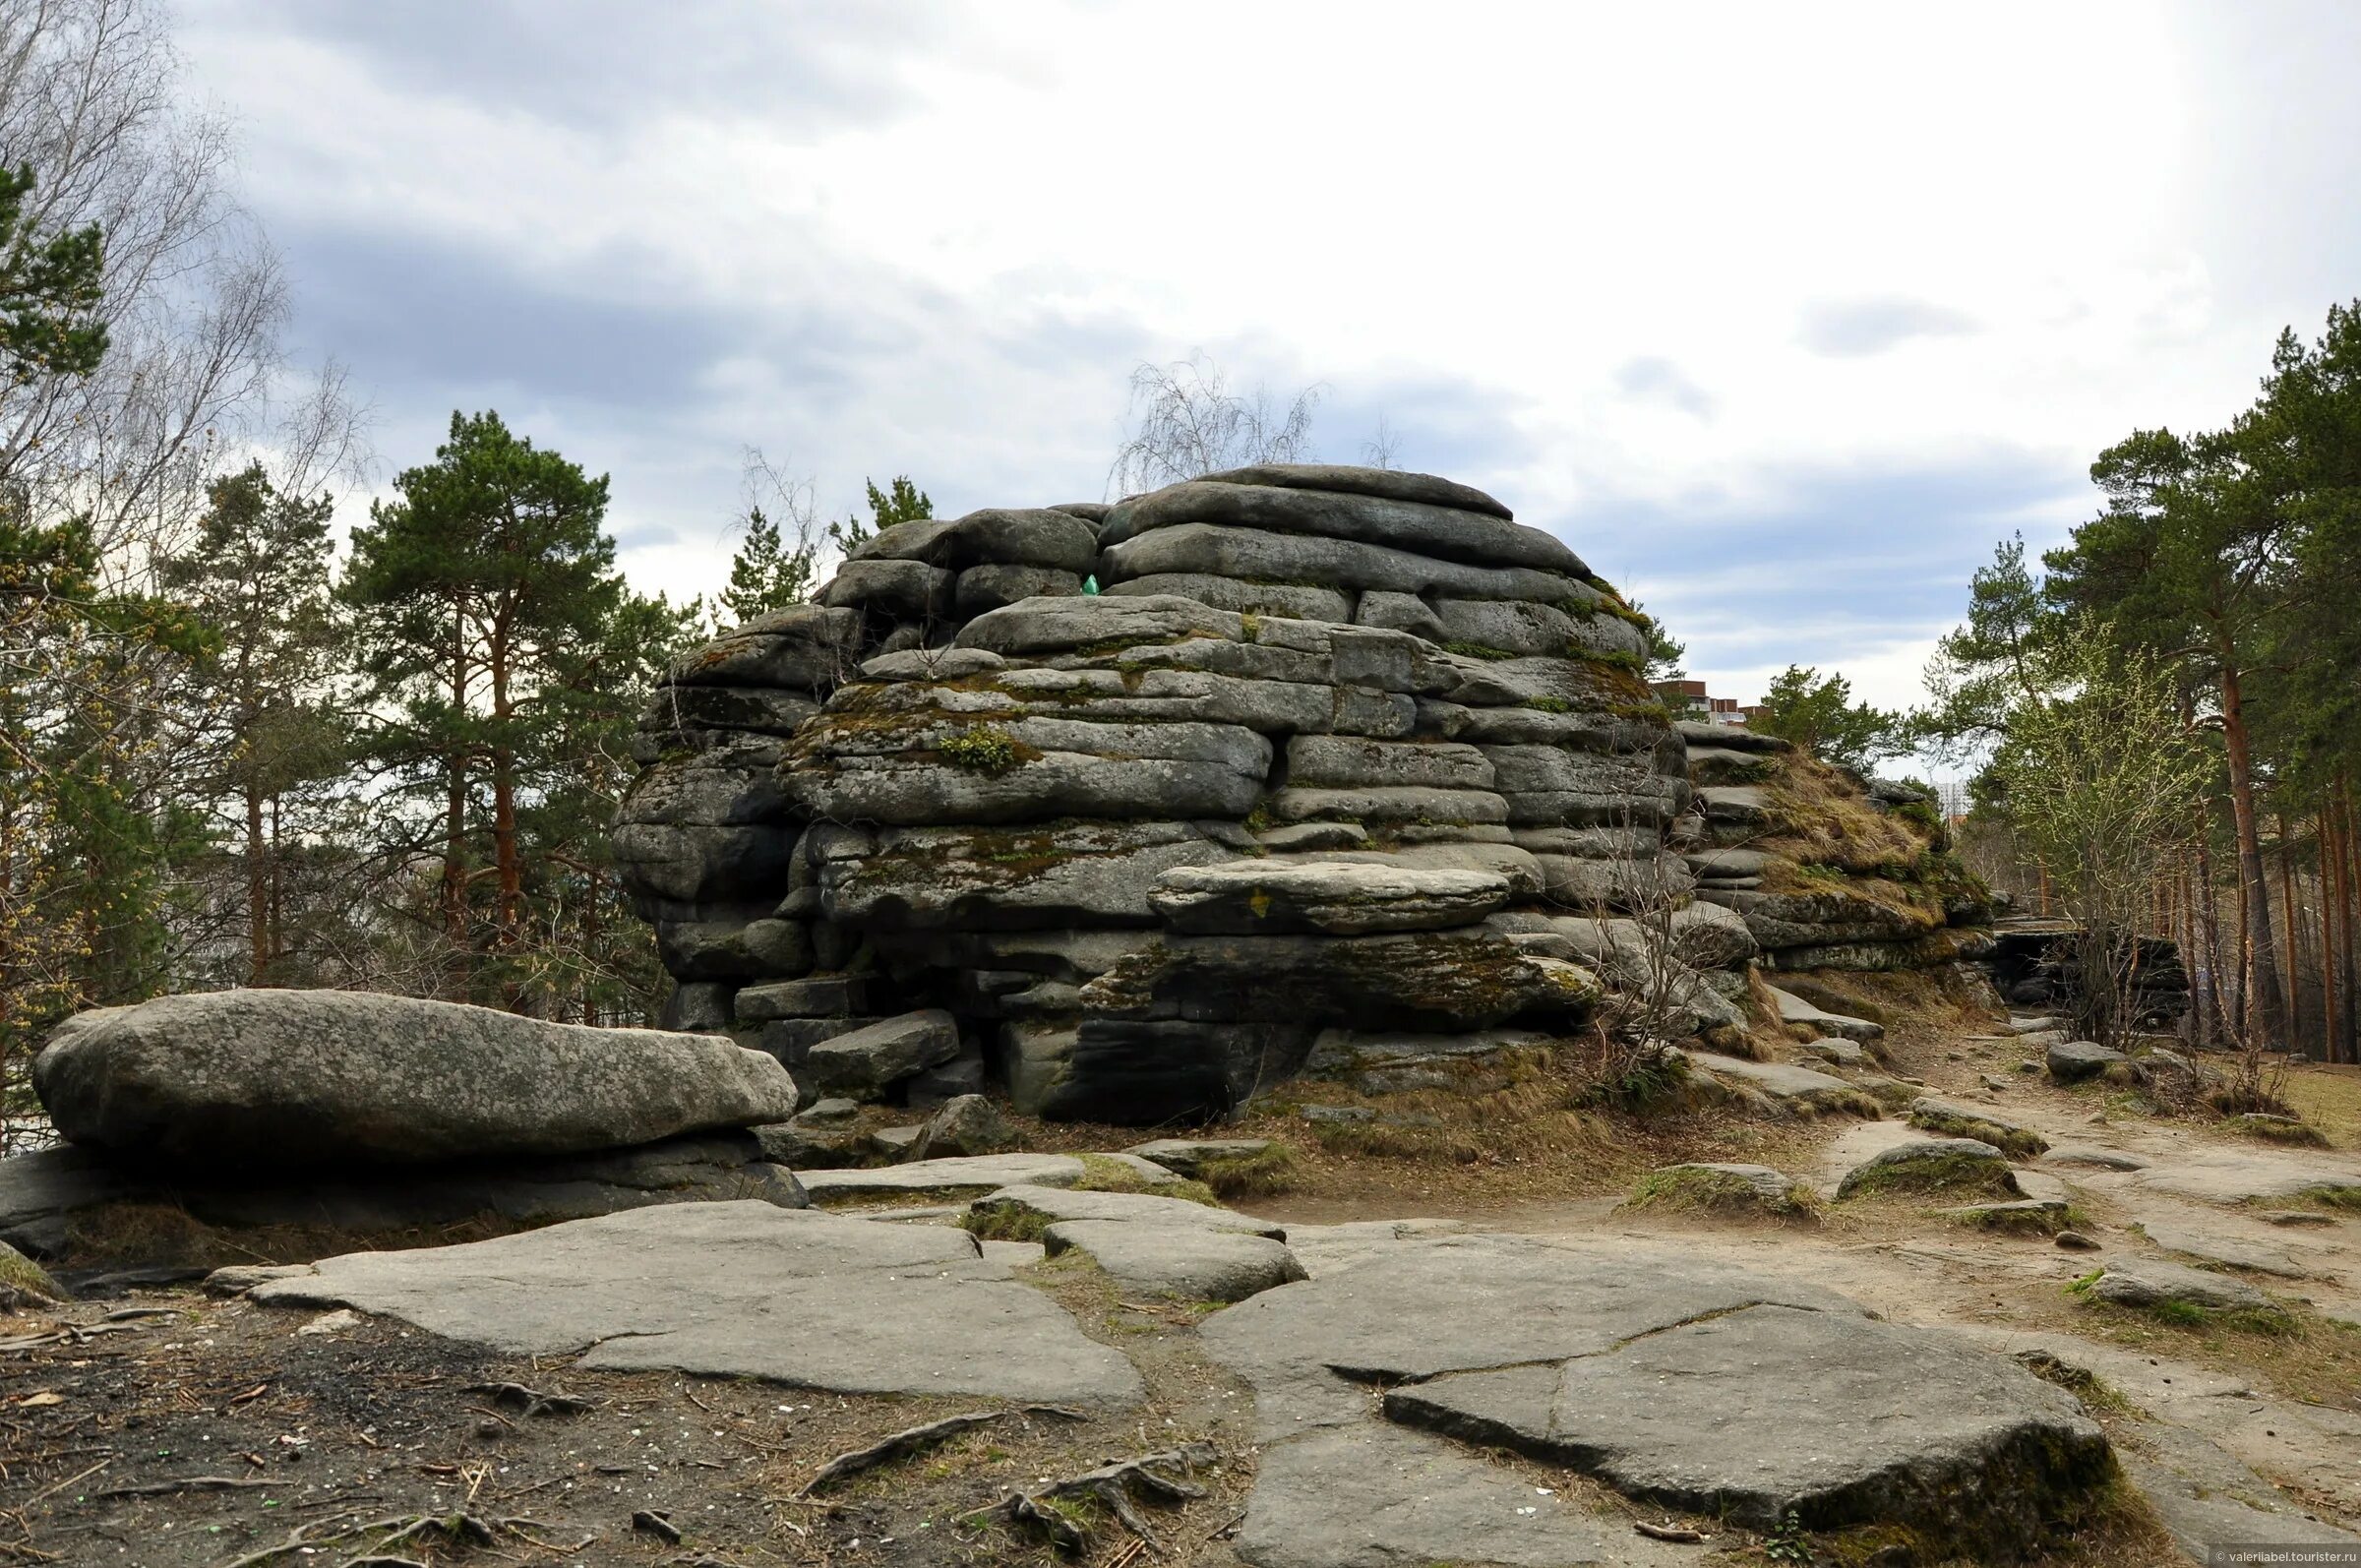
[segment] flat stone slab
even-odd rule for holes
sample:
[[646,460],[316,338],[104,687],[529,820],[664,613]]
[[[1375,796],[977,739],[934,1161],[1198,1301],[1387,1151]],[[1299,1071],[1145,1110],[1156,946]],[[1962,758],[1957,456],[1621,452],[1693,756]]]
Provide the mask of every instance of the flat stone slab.
[[1196,1301],[1236,1302],[1273,1288],[1307,1278],[1305,1270],[1284,1243],[1264,1236],[1196,1226],[1171,1226],[1124,1221],[1087,1220],[1053,1224],[1044,1235],[1045,1251],[1052,1257],[1073,1249],[1089,1257],[1126,1292]]
[[2350,1167],[2293,1154],[2222,1150],[2159,1162],[2131,1176],[2128,1185],[2225,1205],[2331,1194],[2361,1200],[2361,1173]]
[[1138,1374],[1120,1352],[1092,1341],[1047,1296],[1009,1278],[1006,1264],[983,1258],[973,1236],[946,1227],[891,1226],[753,1202],[676,1205],[561,1225],[526,1234],[443,1248],[348,1254],[320,1261],[308,1276],[259,1283],[250,1297],[272,1304],[347,1307],[399,1319],[434,1334],[514,1355],[578,1355],[582,1367],[660,1370],[754,1378],[841,1393],[948,1394],[1127,1407],[1144,1393]]
[[[1014,1154],[943,1158],[867,1170],[819,1170],[797,1173],[807,1193],[817,1203],[838,1202],[895,1194],[971,1191],[982,1192],[1018,1184],[1048,1187],[1073,1186],[1084,1179],[1088,1170],[1080,1159],[1068,1154]],[[1133,1157],[1119,1157],[1152,1185],[1179,1179],[1171,1172],[1153,1162]]]
[[1210,866],[1177,868],[1161,874],[1148,894],[1149,905],[1170,929],[1186,933],[1310,932],[1345,936],[1380,932],[1451,929],[1476,924],[1507,902],[1510,890],[1505,876],[1479,871],[1430,870],[1334,861],[1245,861]]
[[2129,1063],[2130,1058],[2122,1053],[2089,1041],[2062,1040],[2048,1045],[2046,1055],[2047,1070],[2053,1079],[2062,1084],[2082,1082],[2104,1074],[2110,1067]]
[[1654,1561],[1645,1543],[1619,1531],[1603,1542],[1531,1488],[1510,1514],[1491,1505],[1510,1478],[1470,1449],[1388,1443],[1367,1426],[1371,1387],[1384,1387],[1386,1419],[1483,1443],[1524,1447],[1647,1498],[1771,1524],[1792,1507],[1807,1525],[1885,1521],[1916,1527],[1945,1541],[2018,1540],[2043,1510],[2104,1480],[2105,1439],[2070,1397],[2010,1363],[1929,1331],[1873,1323],[1856,1303],[1813,1286],[1764,1278],[1672,1251],[1580,1252],[1530,1237],[1473,1234],[1425,1238],[1377,1236],[1320,1266],[1312,1280],[1265,1293],[1207,1318],[1198,1331],[1208,1353],[1252,1384],[1263,1454],[1239,1554],[1260,1568],[1388,1568],[1432,1562],[1530,1564]]
[[1814,1028],[1824,1035],[1830,1035],[1864,1043],[1882,1039],[1885,1032],[1883,1026],[1869,1021],[1829,1012],[1792,994],[1774,987],[1767,988],[1783,1024],[1801,1024]]
[[2041,1157],[2043,1164],[2086,1168],[2114,1172],[2134,1172],[2148,1169],[2152,1163],[2147,1158],[2108,1148],[2078,1145],[2055,1145]]
[[1808,1056],[1840,1066],[1860,1068],[1875,1065],[1875,1058],[1859,1044],[1841,1037],[1831,1036],[1795,1046],[1796,1051]]
[[1391,1391],[1382,1400],[1387,1418],[1577,1468],[1639,1499],[1770,1530],[1792,1512],[1809,1530],[1890,1522],[1955,1544],[2024,1549],[2039,1539],[2042,1522],[2111,1474],[2107,1440],[2072,1396],[2004,1361],[1937,1334],[1820,1312],[1765,1304],[1668,1329],[1599,1354],[1560,1362],[1465,1373]]
[[970,1212],[979,1215],[1023,1213],[1053,1224],[1067,1222],[1112,1222],[1136,1224],[1151,1230],[1188,1230],[1241,1234],[1285,1241],[1284,1227],[1237,1212],[1200,1203],[1143,1193],[1068,1190],[1038,1185],[1012,1184],[974,1200]]
[[2121,1305],[2150,1307],[2176,1301],[2210,1310],[2278,1312],[2276,1304],[2260,1290],[2230,1276],[2155,1259],[2113,1261],[2088,1291],[2091,1297]]
[[1764,1062],[1705,1053],[1686,1053],[1690,1066],[1724,1081],[1743,1084],[1775,1099],[1817,1109],[1826,1106],[1839,1106],[1856,1100],[1861,1092],[1846,1080],[1812,1068],[1785,1062]]
[[1381,1422],[1363,1421],[1315,1430],[1263,1450],[1247,1511],[1234,1542],[1238,1556],[1255,1568],[1424,1568],[1428,1564],[1482,1563],[1487,1568],[1566,1568],[1655,1560],[1632,1549],[1645,1543],[1627,1531],[1612,1532],[1553,1495],[1543,1495],[1512,1473],[1452,1441]]
[[2217,1548],[2268,1543],[2361,1546],[2361,1538],[2309,1517],[2246,1465],[2196,1433],[2164,1422],[2143,1422],[2131,1431],[2135,1442],[2120,1446],[2117,1453],[2127,1478],[2153,1510],[2159,1522],[2194,1562],[2207,1563]]
[[2172,1217],[2142,1218],[2135,1222],[2157,1247],[2211,1263],[2288,1279],[2303,1279],[2318,1273],[2284,1248],[2268,1242],[2224,1235]]
[[1252,1138],[1231,1139],[1162,1138],[1135,1145],[1124,1153],[1152,1162],[1187,1179],[1198,1176],[1206,1165],[1213,1162],[1249,1159],[1262,1154],[1272,1146],[1269,1140]]
[[1907,1119],[1912,1126],[1950,1136],[1968,1138],[1990,1143],[2022,1158],[2041,1154],[2050,1147],[2045,1136],[1990,1108],[1924,1095],[1913,1103]]
[[1265,1441],[1368,1416],[1370,1385],[1423,1380],[1443,1373],[1600,1354],[1624,1340],[1713,1313],[1770,1301],[1862,1317],[1859,1305],[1821,1288],[1758,1276],[1676,1252],[1640,1250],[1618,1256],[1612,1264],[1530,1237],[1482,1233],[1425,1236],[1387,1236],[1375,1226],[1359,1248],[1312,1265],[1313,1280],[1264,1294],[1205,1319],[1198,1332],[1210,1355],[1243,1374],[1256,1388],[1256,1422]]

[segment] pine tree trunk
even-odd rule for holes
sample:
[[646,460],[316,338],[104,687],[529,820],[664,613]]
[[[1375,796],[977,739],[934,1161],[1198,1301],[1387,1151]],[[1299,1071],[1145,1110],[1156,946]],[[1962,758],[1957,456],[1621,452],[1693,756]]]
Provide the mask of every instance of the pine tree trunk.
[[492,755],[495,856],[497,876],[497,940],[503,951],[515,947],[517,937],[517,919],[521,893],[521,874],[517,847],[515,776],[515,755],[507,727],[512,715],[508,639],[505,628],[497,631],[488,652],[495,735]]
[[[466,746],[456,741],[446,756],[447,792],[442,899],[446,935],[451,944],[464,994],[467,971],[465,903],[466,899],[465,852],[467,766]],[[451,693],[455,723],[464,723],[468,680],[463,610],[454,613]]]
[[272,857],[268,846],[265,825],[263,793],[250,776],[245,786],[246,868],[250,961],[248,984],[258,988],[265,983],[272,957],[270,934],[270,885]]
[[2250,741],[2239,672],[2225,662],[2220,677],[2224,738],[2239,867],[2243,1022],[2254,1043],[2267,1047],[2287,1045],[2286,1013],[2273,952],[2274,934],[2270,915],[2269,886],[2261,848]]
[[2218,1035],[2221,1022],[2235,1017],[2231,996],[2225,994],[2219,926],[2219,915],[2210,843],[2211,820],[2210,811],[2201,806],[2201,813],[2206,818],[2198,839],[2198,909],[2203,960],[2209,973],[2209,995],[2212,1009],[2207,1014],[2207,1035],[2209,1045]]
[[2339,878],[2341,889],[2339,922],[2341,935],[2336,957],[2346,1003],[2343,1016],[2342,1053],[2346,1062],[2361,1062],[2361,824],[2357,819],[2350,777],[2342,774],[2339,780],[2338,799],[2340,855]]
[[2302,948],[2299,937],[2300,903],[2293,866],[2294,854],[2289,819],[2283,811],[2277,814],[2281,904],[2285,935],[2280,951],[2283,961],[2282,975],[2287,1004],[2287,1048],[2292,1051],[2302,1050],[2303,1040]]
[[2340,917],[2339,840],[2336,828],[2333,798],[2330,798],[2316,814],[2314,822],[2320,873],[2320,967],[2324,1007],[2324,1058],[2332,1063],[2341,1059],[2341,1010],[2345,1000],[2339,991],[2336,957]]

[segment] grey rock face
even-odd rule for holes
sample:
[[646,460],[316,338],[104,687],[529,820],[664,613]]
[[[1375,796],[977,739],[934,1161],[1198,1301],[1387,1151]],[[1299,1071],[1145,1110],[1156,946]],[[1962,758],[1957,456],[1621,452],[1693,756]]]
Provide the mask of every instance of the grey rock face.
[[506,1155],[564,1154],[647,1143],[683,1133],[783,1120],[796,1109],[797,1088],[775,1060],[721,1038],[556,1024],[477,1007],[360,993],[254,991],[188,995],[79,1015],[57,1029],[33,1065],[33,1082],[60,1132],[78,1144],[131,1158],[284,1169],[326,1164],[422,1162]]
[[1838,1186],[1840,1199],[1884,1191],[1928,1192],[1963,1190],[2019,1194],[2021,1190],[2001,1150],[1980,1140],[1954,1137],[1909,1140],[1885,1149],[1847,1172]]
[[1507,879],[1483,872],[1424,871],[1348,863],[1248,861],[1214,867],[1182,868],[1163,874],[1149,894],[1149,904],[1171,930],[1189,934],[1319,932],[1334,935],[1360,935],[1379,932],[1438,930],[1475,925],[1508,901]]
[[[634,753],[650,764],[614,837],[634,903],[659,926],[667,968],[689,985],[670,1017],[729,1022],[794,1064],[875,1001],[815,1002],[809,986],[857,967],[899,1004],[947,1008],[999,1087],[1027,1110],[1153,1124],[1221,1112],[1299,1069],[1322,1030],[1579,1028],[1601,991],[1639,972],[1616,943],[1586,964],[1548,929],[1487,930],[1484,922],[1572,910],[1629,912],[1657,894],[1680,902],[1674,1034],[1740,1023],[1749,962],[1822,961],[1843,941],[1868,941],[1880,962],[1922,962],[1908,942],[1849,935],[1857,911],[1736,904],[1759,893],[1709,861],[1710,900],[1689,904],[1696,828],[1686,748],[1634,669],[1641,626],[1559,540],[1516,524],[1493,499],[1438,478],[1310,465],[1258,465],[1104,507],[991,512],[902,524],[860,549],[814,608],[754,624],[685,662]],[[1736,732],[1712,749],[1730,779],[1749,777],[1776,745]],[[1054,932],[1091,962],[1016,948]],[[1433,1076],[1424,1066],[1365,1078],[1412,1088]],[[1450,951],[1370,944],[1451,934]],[[1355,871],[1281,869],[1281,858],[1315,857]],[[909,1085],[911,1104],[971,1084]],[[1294,945],[1250,953],[1223,945],[1277,937]],[[1417,891],[1368,891],[1410,873]]]
[[1233,1302],[1306,1277],[1302,1266],[1282,1242],[1267,1237],[1196,1227],[1086,1220],[1053,1223],[1043,1236],[1050,1257],[1071,1250],[1085,1254],[1127,1292],[1194,1301]]
[[1561,1363],[1461,1373],[1385,1395],[1387,1418],[1479,1443],[1498,1443],[1593,1474],[1628,1496],[1769,1529],[1792,1514],[1808,1529],[1889,1523],[1922,1531],[1949,1543],[2024,1552],[2038,1543],[2045,1514],[2079,1501],[2114,1473],[2106,1438],[2070,1395],[2002,1360],[1922,1331],[1764,1304],[1679,1327]]
[[2088,1288],[2092,1298],[2127,1306],[2151,1307],[2177,1302],[2212,1311],[2248,1311],[2278,1315],[2284,1311],[2263,1292],[2230,1276],[2153,1259],[2112,1261],[2103,1274]]
[[[257,1285],[251,1297],[268,1304],[346,1307],[402,1320],[429,1332],[513,1355],[573,1356],[593,1369],[670,1369],[705,1375],[752,1377],[842,1393],[950,1394],[1120,1408],[1140,1398],[1139,1376],[1119,1352],[1086,1339],[1063,1309],[980,1256],[971,1236],[942,1227],[884,1225],[753,1203],[690,1204],[561,1225],[519,1236],[421,1251],[361,1253],[324,1259],[311,1276]],[[990,1325],[991,1354],[979,1355],[972,1335],[945,1331],[953,1324]]]
[[0,1239],[49,1257],[71,1254],[77,1230],[107,1231],[106,1212],[117,1205],[174,1207],[222,1232],[271,1231],[277,1248],[300,1244],[307,1236],[327,1251],[362,1236],[413,1238],[421,1228],[442,1228],[489,1214],[518,1225],[544,1225],[653,1205],[751,1199],[785,1208],[804,1208],[811,1200],[793,1176],[772,1160],[766,1128],[685,1136],[626,1149],[413,1165],[350,1175],[134,1169],[67,1145],[0,1161]]
[[972,1201],[971,1213],[1003,1221],[1014,1215],[1049,1224],[1072,1222],[1122,1223],[1160,1231],[1206,1231],[1285,1241],[1286,1234],[1282,1227],[1226,1209],[1146,1193],[1089,1191],[1029,1184],[1006,1186]]
[[2113,1066],[2128,1065],[2130,1059],[2124,1054],[2089,1041],[2059,1041],[2048,1045],[2046,1063],[2050,1076],[2060,1083],[2076,1083],[2100,1076]]
[[910,1153],[914,1160],[985,1155],[1006,1149],[1016,1142],[1015,1135],[993,1103],[983,1095],[970,1093],[945,1101],[924,1123]]
[[801,1068],[816,1092],[867,1099],[880,1098],[890,1087],[924,1069],[952,1059],[960,1051],[958,1025],[952,1014],[940,1009],[922,1009],[818,1042],[806,1051]]
[[1185,1178],[1199,1178],[1208,1163],[1219,1161],[1251,1158],[1271,1148],[1269,1140],[1252,1138],[1237,1139],[1213,1138],[1161,1138],[1137,1145],[1124,1152],[1153,1162]]

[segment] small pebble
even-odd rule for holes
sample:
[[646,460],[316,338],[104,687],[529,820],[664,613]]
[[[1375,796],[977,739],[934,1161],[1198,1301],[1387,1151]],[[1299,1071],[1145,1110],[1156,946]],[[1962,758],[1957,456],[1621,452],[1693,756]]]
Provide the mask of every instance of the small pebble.
[[2055,1245],[2070,1250],[2098,1250],[2101,1244],[2084,1233],[2068,1230],[2059,1232],[2055,1237]]

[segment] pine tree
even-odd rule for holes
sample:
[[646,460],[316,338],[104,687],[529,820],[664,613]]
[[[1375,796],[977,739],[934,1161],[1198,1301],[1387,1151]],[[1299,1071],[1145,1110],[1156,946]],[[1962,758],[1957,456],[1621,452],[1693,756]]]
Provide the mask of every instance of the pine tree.
[[488,793],[493,940],[504,951],[518,942],[524,881],[517,813],[523,792],[549,782],[564,704],[554,699],[587,648],[596,646],[625,595],[612,541],[602,530],[609,482],[511,432],[495,413],[453,416],[450,436],[431,463],[405,470],[394,481],[398,499],[374,505],[370,524],[357,530],[342,595],[363,615],[364,670],[387,710],[378,728],[378,755],[396,778],[438,786],[442,797],[440,908],[446,935],[463,955],[468,944],[470,889],[476,873],[470,838],[477,787]]
[[744,542],[732,558],[729,584],[718,596],[733,625],[743,625],[762,615],[808,599],[816,576],[817,548],[807,529],[792,548],[785,544],[780,527],[757,506],[748,509]]
[[864,481],[871,516],[865,521],[854,516],[828,525],[827,537],[841,554],[847,555],[887,528],[906,521],[929,519],[933,516],[931,498],[917,489],[907,475],[896,475],[883,492],[871,481]]
[[285,950],[282,854],[284,798],[304,786],[342,776],[346,751],[342,723],[324,701],[337,633],[329,591],[331,499],[280,495],[259,462],[209,486],[209,506],[187,550],[161,567],[161,578],[210,629],[218,646],[202,670],[199,699],[208,709],[189,767],[196,789],[227,800],[233,818],[230,831],[239,844],[248,955],[244,984],[265,985]]

